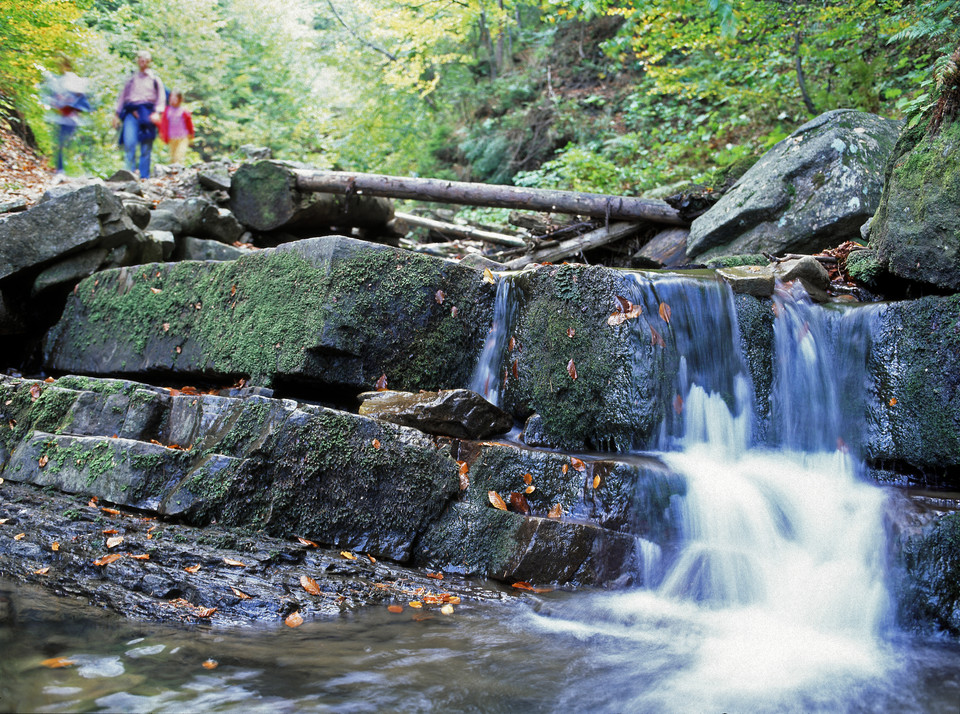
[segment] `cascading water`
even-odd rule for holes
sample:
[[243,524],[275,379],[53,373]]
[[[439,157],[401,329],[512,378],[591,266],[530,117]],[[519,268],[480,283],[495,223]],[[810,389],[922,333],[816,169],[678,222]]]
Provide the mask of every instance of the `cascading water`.
[[742,348],[733,296],[726,284],[671,276],[652,280],[638,275],[636,297],[645,315],[656,315],[661,303],[669,306],[669,331],[680,358],[675,385],[677,410],[665,422],[659,445],[663,462],[687,480],[687,495],[674,501],[683,533],[682,545],[659,583],[627,594],[594,598],[577,612],[535,618],[539,625],[589,639],[611,637],[621,653],[636,649],[637,679],[648,683],[632,692],[620,690],[598,709],[642,711],[799,710],[839,708],[849,684],[880,675],[888,665],[879,636],[890,611],[884,580],[883,491],[859,479],[855,436],[861,428],[872,308],[827,309],[783,287],[774,300],[775,364],[768,443],[759,443],[752,382]]
[[511,327],[516,316],[517,304],[515,291],[512,280],[502,277],[498,280],[495,300],[493,321],[469,384],[470,389],[482,395],[490,402],[499,406],[503,381],[501,371]]

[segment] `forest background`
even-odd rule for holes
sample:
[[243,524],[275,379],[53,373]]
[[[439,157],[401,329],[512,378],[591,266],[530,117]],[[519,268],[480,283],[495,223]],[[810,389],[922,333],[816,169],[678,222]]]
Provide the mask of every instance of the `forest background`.
[[807,120],[829,109],[849,107],[893,117],[915,118],[931,102],[935,75],[960,40],[960,0],[731,0],[284,0],[0,0],[0,112],[49,156],[52,142],[37,88],[62,54],[74,59],[76,73],[90,79],[94,109],[71,149],[72,172],[107,176],[122,164],[110,122],[119,89],[141,48],[152,50],[155,69],[169,88],[182,90],[198,131],[189,161],[241,157],[244,144],[271,147],[274,157],[306,162],[318,167],[646,196],[692,181],[716,186],[723,172],[752,160]]

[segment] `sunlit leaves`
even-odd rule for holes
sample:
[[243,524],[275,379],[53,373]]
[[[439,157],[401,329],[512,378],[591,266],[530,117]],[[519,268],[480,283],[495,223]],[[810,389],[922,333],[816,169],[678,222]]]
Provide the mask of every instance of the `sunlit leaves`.
[[224,563],[230,566],[237,567],[246,567],[246,564],[244,562],[228,557],[224,557],[223,560]]
[[571,465],[574,469],[579,472],[584,472],[586,469],[586,465],[584,461],[578,458],[574,457],[570,457],[570,461]]
[[571,358],[568,363],[566,368],[568,374],[572,380],[578,379],[578,375],[575,364],[574,360]]
[[216,669],[219,665],[218,661],[211,659],[206,659],[201,665],[204,669],[211,670]]
[[494,490],[490,490],[488,493],[488,500],[493,506],[499,510],[506,511],[508,510],[507,506],[505,502],[501,496]]
[[549,510],[547,517],[553,519],[558,519],[562,517],[563,513],[563,509],[561,504],[557,503]]
[[94,561],[94,565],[100,566],[102,567],[121,559],[123,556],[123,554],[113,553],[104,556]]
[[616,296],[617,302],[617,306],[614,312],[607,318],[607,324],[611,326],[618,326],[629,320],[636,319],[642,312],[641,306],[635,305],[624,297]]
[[316,596],[322,595],[322,591],[316,581],[312,578],[304,574],[300,579],[300,584],[303,589],[310,594]]
[[659,303],[659,314],[662,320],[667,323],[670,323],[671,315],[672,312],[670,306],[664,302]]
[[340,554],[345,559],[353,561],[357,560],[357,556],[351,552],[347,551],[341,551]]
[[304,622],[303,618],[298,611],[294,611],[286,617],[284,621],[285,625],[289,627],[294,628],[301,626]]
[[47,668],[55,669],[68,667],[74,665],[76,662],[65,657],[56,657],[50,658],[41,661],[40,665]]

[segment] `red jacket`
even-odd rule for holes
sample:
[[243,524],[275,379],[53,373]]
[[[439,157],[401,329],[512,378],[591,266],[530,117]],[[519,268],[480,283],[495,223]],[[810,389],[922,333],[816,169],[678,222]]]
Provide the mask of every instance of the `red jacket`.
[[[164,143],[169,143],[169,121],[168,117],[171,107],[167,106],[162,115],[159,127],[159,133],[160,137]],[[190,112],[184,109],[183,114],[184,123],[190,138],[194,138],[194,129]]]

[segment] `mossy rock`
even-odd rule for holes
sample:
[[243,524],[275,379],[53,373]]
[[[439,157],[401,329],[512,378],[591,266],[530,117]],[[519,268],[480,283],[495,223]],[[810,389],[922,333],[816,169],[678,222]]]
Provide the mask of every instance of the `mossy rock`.
[[960,513],[953,513],[941,517],[925,529],[921,535],[908,540],[900,553],[900,565],[903,570],[898,596],[900,624],[928,633],[933,632],[945,633],[955,637],[960,636]]
[[960,290],[960,120],[942,126],[936,133],[924,134],[918,127],[906,133],[897,144],[880,204],[871,226],[870,247],[876,250],[878,259],[893,274],[901,278],[932,286],[938,290]]

